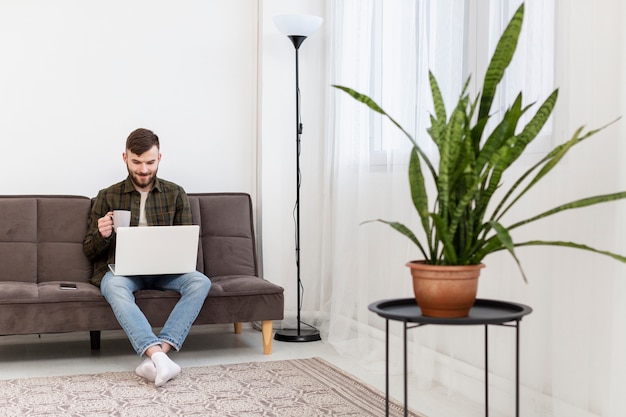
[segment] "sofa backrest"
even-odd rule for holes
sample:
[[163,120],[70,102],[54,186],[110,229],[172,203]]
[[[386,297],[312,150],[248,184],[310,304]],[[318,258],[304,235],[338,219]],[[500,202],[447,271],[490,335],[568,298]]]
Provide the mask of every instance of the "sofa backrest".
[[92,264],[83,253],[82,244],[86,231],[88,214],[91,206],[91,201],[88,197],[74,196],[0,196],[0,271],[0,281],[14,281],[34,283],[52,281],[88,281],[92,274]]
[[198,193],[189,195],[194,224],[200,225],[200,238],[198,262],[198,270],[210,277],[230,275],[245,275],[258,276],[258,270],[251,200],[249,195],[245,193]]
[[[0,281],[16,281],[33,283],[55,281],[75,281],[88,282],[93,272],[92,262],[84,255],[82,243],[85,236],[92,199],[80,196],[26,195],[0,196]],[[205,193],[189,195],[194,224],[201,225],[198,255],[198,269],[210,277],[230,275],[247,275],[258,276],[256,251],[251,200],[249,195],[244,193]]]

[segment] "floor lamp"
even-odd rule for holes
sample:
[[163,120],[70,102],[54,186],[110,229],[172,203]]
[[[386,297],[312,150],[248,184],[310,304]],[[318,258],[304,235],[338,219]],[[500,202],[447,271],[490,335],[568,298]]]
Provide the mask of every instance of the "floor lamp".
[[306,15],[283,15],[274,17],[274,24],[280,32],[291,40],[295,48],[295,69],[296,91],[296,204],[295,233],[296,241],[295,245],[297,276],[297,329],[284,329],[276,332],[274,338],[279,341],[294,342],[305,342],[321,340],[319,331],[313,327],[308,325],[306,329],[302,329],[301,314],[301,290],[300,265],[300,171],[300,139],[302,132],[302,125],[300,119],[299,63],[298,56],[299,47],[305,39],[319,29],[323,21],[322,17]]

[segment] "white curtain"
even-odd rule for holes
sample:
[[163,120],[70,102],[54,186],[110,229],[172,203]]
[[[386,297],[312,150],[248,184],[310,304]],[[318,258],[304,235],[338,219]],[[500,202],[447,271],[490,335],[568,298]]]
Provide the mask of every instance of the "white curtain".
[[[384,321],[368,310],[368,304],[381,299],[412,297],[412,288],[405,262],[420,257],[415,248],[402,236],[381,223],[359,223],[378,218],[416,224],[407,184],[408,142],[392,125],[342,92],[333,89],[329,101],[329,139],[325,155],[324,221],[322,227],[322,296],[325,318],[320,327],[324,338],[344,354],[357,359],[374,371],[381,371],[384,361]],[[530,282],[524,284],[514,263],[505,253],[488,257],[479,288],[479,297],[507,300],[531,305],[533,313],[522,321],[522,416],[626,416],[626,359],[622,358],[626,342],[623,332],[626,268],[614,260],[577,251],[545,247],[518,251]],[[369,95],[432,152],[426,132],[431,98],[427,81],[428,68],[436,75],[449,108],[457,98],[466,77],[471,73],[475,83],[481,81],[487,61],[503,28],[521,1],[404,0],[340,0],[330,2],[330,81]],[[578,126],[598,127],[618,117],[625,88],[619,82],[624,34],[619,24],[624,14],[619,0],[604,0],[599,2],[527,0],[524,27],[515,61],[505,80],[502,102],[509,105],[517,91],[524,90],[525,103],[544,100],[555,86],[562,88],[557,112],[530,156],[530,162],[556,144],[568,139]],[[482,403],[483,344],[480,328],[427,327],[410,331],[410,375],[422,395],[443,391]],[[620,142],[615,138],[625,130],[616,125],[601,133],[594,146],[575,150],[561,168],[511,213],[511,219],[527,217],[570,200],[626,188],[626,177],[621,172]],[[515,239],[537,238],[570,240],[617,252],[626,252],[620,212],[626,205],[619,203],[563,215],[519,233]],[[510,328],[490,329],[492,407],[509,416],[513,409],[514,333]],[[392,323],[392,372],[401,373],[400,325]],[[450,415],[435,409],[428,416]]]

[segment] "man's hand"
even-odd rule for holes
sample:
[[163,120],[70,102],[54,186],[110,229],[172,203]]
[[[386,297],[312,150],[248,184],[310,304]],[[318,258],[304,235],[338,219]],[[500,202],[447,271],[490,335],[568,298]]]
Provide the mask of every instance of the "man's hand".
[[112,235],[113,229],[113,212],[109,212],[103,217],[98,219],[98,229],[100,233],[103,238],[108,238]]

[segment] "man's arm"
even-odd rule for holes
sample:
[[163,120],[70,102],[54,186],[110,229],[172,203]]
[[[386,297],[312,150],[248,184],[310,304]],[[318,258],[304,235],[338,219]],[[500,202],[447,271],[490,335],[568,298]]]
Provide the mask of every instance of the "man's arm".
[[188,197],[186,193],[182,187],[179,187],[179,192],[176,201],[176,213],[174,221],[174,225],[189,225],[193,224],[192,215],[189,202]]
[[88,222],[88,226],[86,235],[83,241],[83,250],[86,256],[93,261],[101,256],[109,248],[111,239],[113,222],[111,217],[112,213],[105,205],[105,199],[101,190],[96,198],[92,207]]

